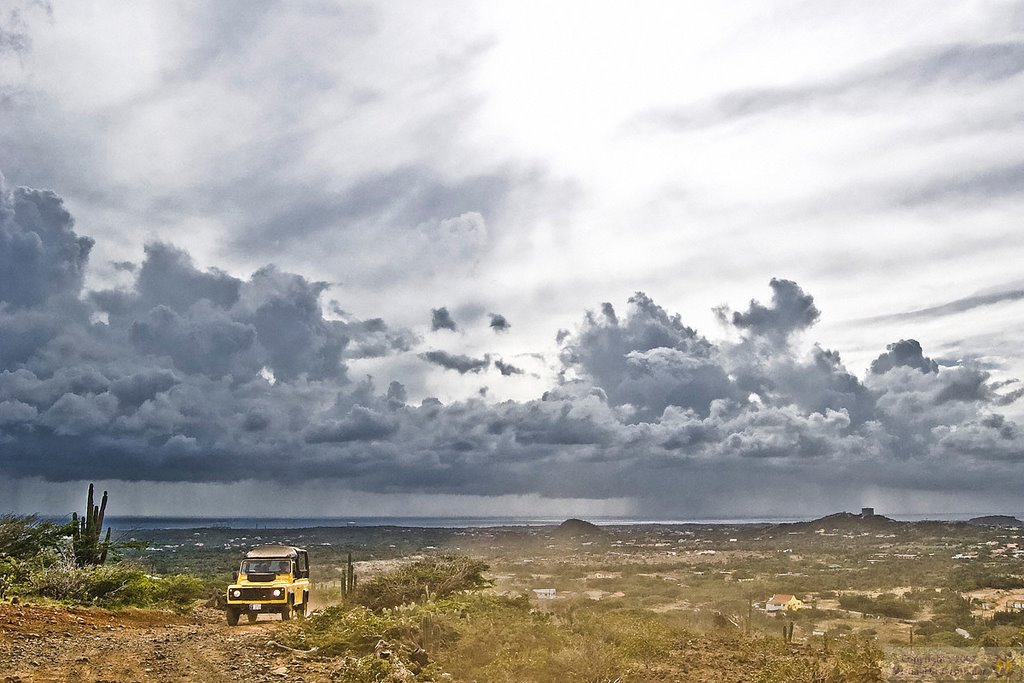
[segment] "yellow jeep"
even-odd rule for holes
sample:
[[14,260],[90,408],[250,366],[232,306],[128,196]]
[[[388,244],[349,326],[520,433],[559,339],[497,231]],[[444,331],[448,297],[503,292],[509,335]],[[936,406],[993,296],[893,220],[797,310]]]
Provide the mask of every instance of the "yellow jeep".
[[227,619],[229,626],[237,625],[240,617],[244,612],[249,622],[254,622],[260,613],[280,613],[282,620],[289,620],[293,612],[299,619],[306,616],[310,590],[308,555],[306,550],[282,545],[265,545],[254,548],[247,553],[227,590]]

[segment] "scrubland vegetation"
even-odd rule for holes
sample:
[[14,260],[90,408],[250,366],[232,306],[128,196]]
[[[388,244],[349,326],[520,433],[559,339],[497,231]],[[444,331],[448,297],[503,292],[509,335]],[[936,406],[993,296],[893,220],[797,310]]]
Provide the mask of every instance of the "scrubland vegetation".
[[36,597],[69,604],[109,607],[167,607],[188,610],[196,600],[216,589],[199,578],[182,573],[163,576],[148,575],[137,563],[116,558],[116,547],[106,563],[83,562],[74,545],[73,522],[58,524],[31,516],[0,515],[0,598]]
[[703,634],[690,630],[669,615],[585,599],[560,602],[543,610],[525,596],[510,596],[482,590],[484,565],[468,558],[443,557],[419,562],[377,576],[355,594],[350,603],[323,609],[306,622],[289,627],[285,635],[288,645],[316,656],[341,658],[337,679],[352,682],[419,680],[493,681],[497,683],[587,681],[591,682],[677,680],[680,675],[690,675],[690,680],[813,681],[879,681],[882,652],[864,640],[853,639],[828,646],[798,646],[763,636],[745,637],[727,629]]
[[[153,606],[184,609],[220,592],[245,549],[261,543],[281,542],[310,549],[315,612],[306,622],[259,622],[297,658],[326,667],[331,681],[626,682],[663,680],[797,682],[928,680],[944,656],[952,662],[942,672],[969,665],[977,681],[995,671],[1002,649],[1024,647],[1024,554],[1017,549],[1019,529],[940,523],[903,524],[876,519],[864,522],[843,518],[793,525],[652,525],[595,529],[592,534],[568,535],[553,527],[482,529],[339,528],[244,531],[228,529],[156,530],[133,534],[112,549],[106,564],[81,566],[69,552],[67,528],[37,519],[6,517],[0,524],[0,570],[8,596],[112,607]],[[773,594],[795,595],[804,608],[767,614],[764,603]],[[355,556],[360,581],[352,591],[342,590],[349,552]],[[985,662],[977,652],[995,648]]]

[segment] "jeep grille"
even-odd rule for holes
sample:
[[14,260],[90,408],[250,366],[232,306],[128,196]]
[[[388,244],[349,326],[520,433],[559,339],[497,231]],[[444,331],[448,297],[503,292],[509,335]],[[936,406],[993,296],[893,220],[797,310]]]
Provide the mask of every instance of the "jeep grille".
[[253,587],[243,587],[238,589],[242,594],[238,597],[233,597],[230,599],[237,600],[261,601],[268,600],[280,600],[284,598],[284,594],[275,598],[272,594],[273,588]]

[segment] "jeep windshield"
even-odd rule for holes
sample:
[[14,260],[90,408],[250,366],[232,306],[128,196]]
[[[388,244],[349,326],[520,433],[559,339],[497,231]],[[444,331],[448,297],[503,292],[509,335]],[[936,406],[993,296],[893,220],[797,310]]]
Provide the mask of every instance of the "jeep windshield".
[[272,559],[270,560],[246,560],[242,562],[241,568],[241,572],[245,574],[286,574],[291,572],[291,561],[286,559]]

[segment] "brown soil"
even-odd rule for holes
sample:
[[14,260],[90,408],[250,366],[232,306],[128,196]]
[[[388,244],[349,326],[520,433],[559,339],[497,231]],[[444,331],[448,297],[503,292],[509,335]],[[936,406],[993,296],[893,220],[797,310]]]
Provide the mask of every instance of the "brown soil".
[[243,680],[249,683],[280,681],[315,683],[330,680],[329,664],[304,660],[303,656],[277,649],[271,642],[281,623],[276,616],[262,616],[256,623],[228,627],[223,612],[203,608],[186,617],[169,612],[146,610],[111,611],[90,609],[0,604],[0,683],[55,683],[170,682],[199,681],[212,683]]

